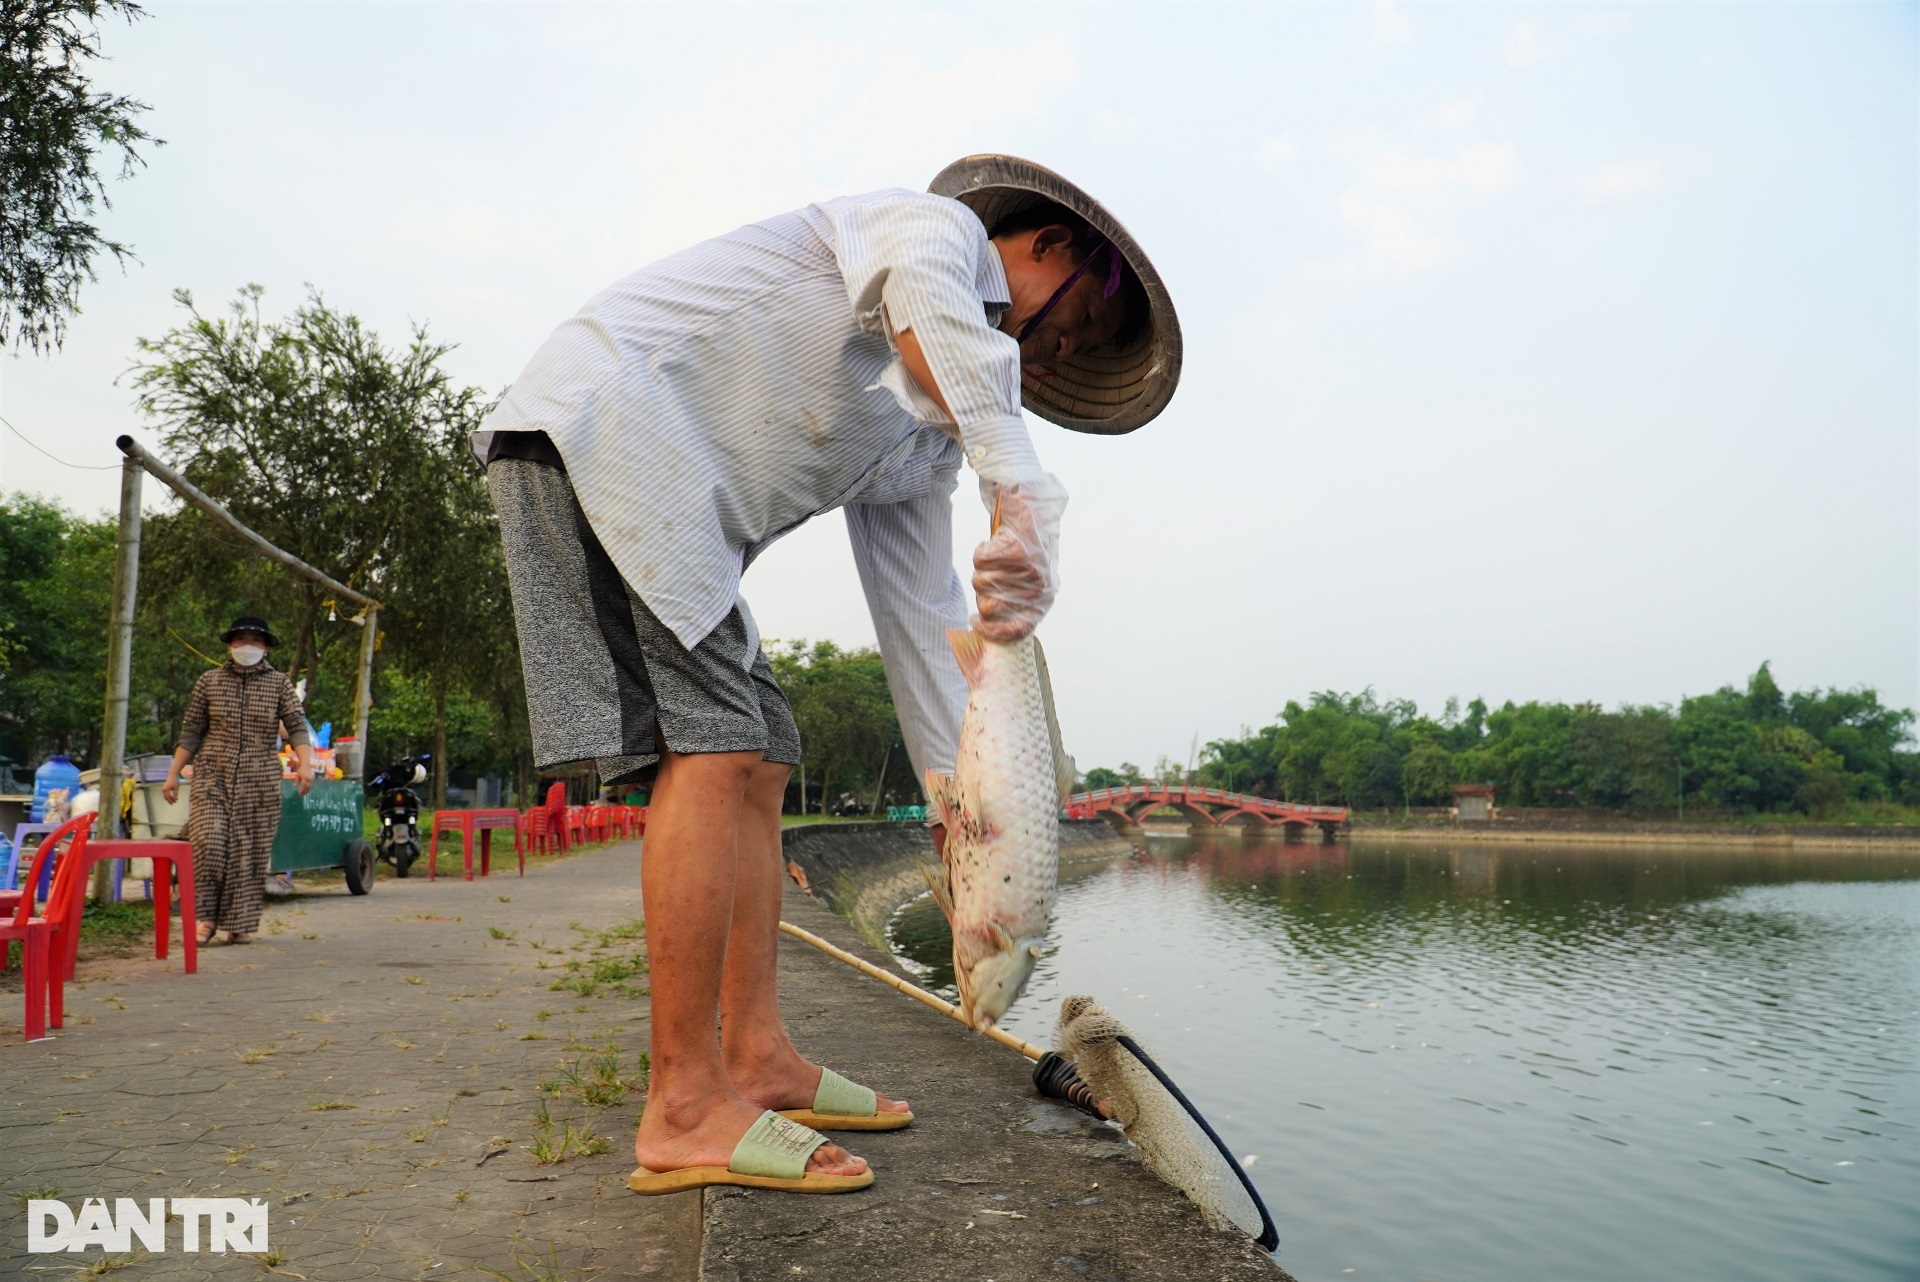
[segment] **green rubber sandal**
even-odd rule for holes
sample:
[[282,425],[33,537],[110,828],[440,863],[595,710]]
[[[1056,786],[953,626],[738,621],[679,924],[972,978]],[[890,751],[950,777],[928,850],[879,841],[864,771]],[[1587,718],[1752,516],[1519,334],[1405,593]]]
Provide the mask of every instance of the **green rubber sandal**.
[[896,1130],[909,1125],[915,1118],[911,1112],[882,1112],[878,1110],[876,1093],[870,1089],[852,1082],[824,1066],[813,1106],[809,1109],[780,1110],[780,1115],[808,1127],[821,1130],[870,1131]]
[[811,1155],[827,1138],[768,1110],[755,1121],[733,1150],[727,1167],[704,1166],[661,1172],[638,1167],[628,1179],[629,1190],[644,1195],[660,1195],[719,1184],[800,1193],[844,1193],[869,1186],[874,1179],[871,1169],[856,1176],[840,1176],[806,1172]]

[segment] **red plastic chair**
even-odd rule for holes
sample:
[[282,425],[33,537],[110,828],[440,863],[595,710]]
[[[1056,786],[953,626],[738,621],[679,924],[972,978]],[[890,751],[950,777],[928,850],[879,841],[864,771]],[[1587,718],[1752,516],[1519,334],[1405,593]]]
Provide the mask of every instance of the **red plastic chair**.
[[642,806],[637,808],[634,818],[634,830],[637,837],[644,839],[646,830],[648,815],[650,807]]
[[455,809],[443,809],[434,813],[430,827],[431,831],[428,864],[428,881],[434,880],[436,875],[438,843],[443,830],[458,830],[470,875],[472,840],[472,830],[470,824],[471,811]]
[[568,806],[565,812],[567,846],[570,850],[574,845],[585,845],[588,840],[588,824],[585,807]]
[[544,806],[539,806],[528,810],[522,820],[523,844],[528,851],[553,855],[561,853],[561,836],[553,827],[551,810]]
[[44,839],[34,856],[29,877],[22,882],[23,887],[34,888],[47,861],[54,858],[55,847],[64,839],[72,841],[68,856],[57,861],[44,916],[31,915],[34,905],[31,891],[6,892],[15,903],[11,920],[0,920],[0,966],[5,964],[13,939],[22,941],[25,1009],[24,1040],[31,1042],[45,1038],[47,1027],[61,1028],[64,1021],[64,981],[70,971],[63,954],[75,952],[84,902],[84,852],[96,815],[86,813],[67,822]]
[[632,808],[623,804],[608,806],[607,828],[610,839],[626,840],[632,836]]
[[569,848],[568,806],[564,784],[557,782],[549,787],[544,805],[548,813],[549,831],[559,843],[559,849],[563,851]]
[[611,807],[597,804],[587,807],[586,821],[590,839],[597,844],[605,844],[611,840],[610,827]]
[[[48,874],[50,860],[56,867],[59,856],[57,844],[76,832],[79,819],[98,816],[78,816],[59,825],[47,826],[31,860],[32,877],[18,877],[18,888],[0,890],[0,915],[14,913],[24,900],[30,910],[40,895],[33,888],[47,892],[44,902],[53,903],[49,887],[40,883],[50,881]],[[6,949],[0,946],[0,971],[7,966]],[[76,848],[84,854],[87,842],[83,838]]]

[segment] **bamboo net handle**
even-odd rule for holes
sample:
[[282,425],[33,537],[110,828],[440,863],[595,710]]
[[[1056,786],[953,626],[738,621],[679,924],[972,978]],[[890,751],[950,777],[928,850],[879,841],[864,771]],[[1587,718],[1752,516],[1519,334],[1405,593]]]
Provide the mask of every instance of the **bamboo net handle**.
[[[780,930],[818,949],[832,957],[971,1028],[961,1010],[952,1004],[854,955],[803,929],[782,920],[779,924]],[[1034,1061],[1040,1060],[1046,1052],[993,1026],[974,1030]]]

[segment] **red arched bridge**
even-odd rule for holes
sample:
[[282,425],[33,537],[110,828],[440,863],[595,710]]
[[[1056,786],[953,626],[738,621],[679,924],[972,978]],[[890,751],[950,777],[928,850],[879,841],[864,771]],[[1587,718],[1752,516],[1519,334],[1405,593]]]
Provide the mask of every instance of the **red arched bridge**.
[[1068,798],[1066,814],[1072,818],[1104,818],[1122,828],[1138,827],[1153,812],[1171,808],[1186,818],[1193,833],[1236,827],[1254,831],[1282,825],[1289,836],[1301,833],[1308,826],[1318,826],[1329,840],[1349,816],[1346,807],[1296,804],[1217,789],[1144,783],[1077,793]]

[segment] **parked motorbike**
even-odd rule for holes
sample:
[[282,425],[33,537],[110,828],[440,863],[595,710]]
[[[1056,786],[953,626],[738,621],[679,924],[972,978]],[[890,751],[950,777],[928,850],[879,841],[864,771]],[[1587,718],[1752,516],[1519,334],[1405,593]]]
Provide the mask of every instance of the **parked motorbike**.
[[376,803],[380,826],[375,843],[377,856],[392,866],[397,877],[406,878],[412,863],[420,856],[422,835],[419,830],[421,799],[414,786],[426,782],[429,753],[408,757],[382,770],[366,783],[367,790],[379,794]]

